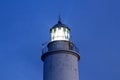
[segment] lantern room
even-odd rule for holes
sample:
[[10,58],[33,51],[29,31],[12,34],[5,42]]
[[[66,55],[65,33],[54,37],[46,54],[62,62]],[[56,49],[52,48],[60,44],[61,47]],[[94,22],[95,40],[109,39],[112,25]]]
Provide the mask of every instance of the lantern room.
[[63,25],[60,19],[59,19],[58,23],[51,28],[50,31],[51,37],[51,41],[64,40],[69,41],[70,39],[70,30],[64,23]]

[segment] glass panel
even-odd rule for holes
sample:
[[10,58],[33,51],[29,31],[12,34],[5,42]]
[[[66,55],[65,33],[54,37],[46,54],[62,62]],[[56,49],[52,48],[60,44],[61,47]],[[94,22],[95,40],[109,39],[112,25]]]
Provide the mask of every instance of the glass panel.
[[53,29],[52,28],[51,35],[51,41],[60,40],[69,40],[70,37],[69,36],[70,34],[68,29],[63,27],[59,28],[58,27]]

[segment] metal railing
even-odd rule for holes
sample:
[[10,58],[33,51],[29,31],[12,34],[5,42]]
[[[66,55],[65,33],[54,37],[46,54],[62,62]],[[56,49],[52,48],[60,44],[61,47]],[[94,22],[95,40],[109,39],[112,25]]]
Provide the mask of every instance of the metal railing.
[[[42,54],[43,54],[49,51],[47,45],[48,43],[45,44],[44,45],[42,45]],[[78,53],[80,52],[79,48],[74,45],[72,49],[71,48],[69,48],[69,50],[72,50]],[[69,47],[70,47],[70,46]]]

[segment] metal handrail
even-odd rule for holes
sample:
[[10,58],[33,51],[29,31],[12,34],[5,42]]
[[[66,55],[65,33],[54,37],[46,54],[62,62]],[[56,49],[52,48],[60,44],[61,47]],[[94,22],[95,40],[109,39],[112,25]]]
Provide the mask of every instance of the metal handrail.
[[[41,45],[43,46],[42,53],[43,54],[49,51],[48,50],[47,44],[43,44],[45,45]],[[71,49],[70,47],[69,50],[72,50],[78,53],[81,51],[78,49],[79,48],[74,45],[75,46]]]

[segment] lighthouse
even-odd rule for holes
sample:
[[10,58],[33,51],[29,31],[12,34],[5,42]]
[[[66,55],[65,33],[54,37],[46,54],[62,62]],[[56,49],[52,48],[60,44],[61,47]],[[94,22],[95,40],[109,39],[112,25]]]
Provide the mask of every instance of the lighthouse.
[[79,51],[76,47],[74,43],[71,41],[70,32],[71,32],[70,28],[61,22],[61,19],[59,19],[57,24],[54,25],[50,30],[50,40],[48,44],[43,48],[42,53],[41,59],[43,62],[43,80],[79,80],[78,63],[78,62],[80,59],[80,55]]

